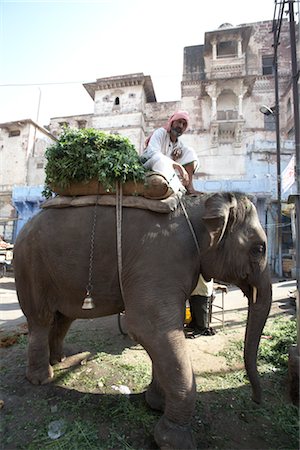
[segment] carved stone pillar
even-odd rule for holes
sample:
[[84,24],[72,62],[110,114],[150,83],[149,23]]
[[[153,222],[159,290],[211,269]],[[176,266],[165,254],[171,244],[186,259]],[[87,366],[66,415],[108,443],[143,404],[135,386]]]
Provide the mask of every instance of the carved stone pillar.
[[[234,147],[237,149],[241,147],[242,146],[243,128],[243,123],[241,122],[239,123],[237,123],[235,127],[235,134]],[[237,154],[240,152],[237,150],[233,153]]]
[[242,41],[240,40],[238,40],[238,56],[239,58],[242,57]]
[[211,143],[212,147],[217,147],[219,142],[218,141],[218,124],[213,124],[211,127]]
[[241,118],[243,117],[243,94],[240,94],[238,97],[239,101],[238,108],[238,117]]
[[217,118],[217,99],[216,97],[212,97],[212,105],[211,112],[212,120],[216,120]]
[[213,83],[206,87],[206,91],[209,96],[211,99],[211,120],[216,120],[217,112],[217,88],[216,83]]
[[217,59],[217,45],[216,41],[213,41],[212,44],[212,59],[215,60]]
[[243,117],[243,98],[247,91],[247,87],[244,84],[243,80],[240,80],[236,90],[235,92],[238,97],[239,102],[238,107],[238,113],[239,119],[242,119]]

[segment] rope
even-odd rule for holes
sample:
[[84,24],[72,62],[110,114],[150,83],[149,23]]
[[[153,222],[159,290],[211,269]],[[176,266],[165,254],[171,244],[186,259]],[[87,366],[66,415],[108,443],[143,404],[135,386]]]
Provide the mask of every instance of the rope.
[[118,274],[119,284],[122,298],[124,303],[124,293],[122,279],[122,194],[122,183],[118,181],[116,183],[116,230],[117,250],[117,254]]
[[184,205],[181,198],[180,197],[179,201],[184,214],[191,232],[192,235],[197,249],[198,254],[200,257],[200,249],[195,232],[191,222],[189,218],[188,214]]

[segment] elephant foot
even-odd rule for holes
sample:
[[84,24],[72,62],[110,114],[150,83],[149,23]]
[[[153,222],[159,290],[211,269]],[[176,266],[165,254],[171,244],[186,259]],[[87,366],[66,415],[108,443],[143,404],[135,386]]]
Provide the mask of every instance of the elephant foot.
[[196,446],[192,433],[190,425],[180,425],[173,422],[168,419],[163,415],[157,424],[154,431],[154,437],[157,444],[161,450],[196,450]]
[[43,369],[39,369],[31,370],[29,367],[26,372],[26,377],[32,384],[37,385],[41,385],[46,384],[51,382],[53,378],[53,368],[49,365],[48,364],[47,370]]
[[57,342],[59,341],[53,339],[49,341],[50,358],[49,359],[51,365],[54,365],[63,361],[66,357],[64,354],[63,346],[61,341]]
[[66,358],[66,356],[62,354],[61,355],[59,354],[52,354],[54,355],[50,355],[50,364],[53,365],[57,364],[64,361]]
[[155,410],[162,411],[163,413],[165,406],[165,400],[163,396],[152,386],[154,385],[150,385],[147,390],[145,394],[145,399],[150,408]]

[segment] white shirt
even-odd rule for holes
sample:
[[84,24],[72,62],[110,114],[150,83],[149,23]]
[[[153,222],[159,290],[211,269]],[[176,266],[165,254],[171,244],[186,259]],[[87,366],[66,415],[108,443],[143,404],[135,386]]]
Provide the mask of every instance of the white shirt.
[[176,160],[179,164],[184,165],[196,161],[198,165],[198,159],[195,151],[191,148],[184,145],[180,139],[179,139],[173,144],[170,138],[170,135],[165,128],[161,127],[154,131],[149,142],[147,147],[144,152],[142,156],[148,160],[154,156],[158,159],[160,153],[172,159],[172,153],[175,148],[181,152],[181,156]]
[[163,127],[154,131],[148,144],[144,152],[141,157],[141,159],[145,168],[161,174],[165,177],[169,185],[176,194],[179,191],[185,192],[185,189],[181,183],[174,169],[172,154],[175,148],[181,153],[176,162],[183,165],[196,161],[198,166],[198,159],[195,151],[191,148],[184,145],[179,139],[173,144],[170,138],[170,134]]
[[211,281],[206,282],[201,274],[200,274],[198,282],[196,287],[192,293],[191,295],[198,295],[206,297],[210,297],[212,295],[213,291],[213,279],[209,280]]

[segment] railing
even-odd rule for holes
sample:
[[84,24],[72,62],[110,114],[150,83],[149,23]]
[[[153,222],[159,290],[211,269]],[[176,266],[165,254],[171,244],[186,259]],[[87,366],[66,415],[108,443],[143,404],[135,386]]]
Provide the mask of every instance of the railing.
[[219,110],[221,111],[217,111],[217,120],[237,120],[238,118],[238,112],[234,110]]

